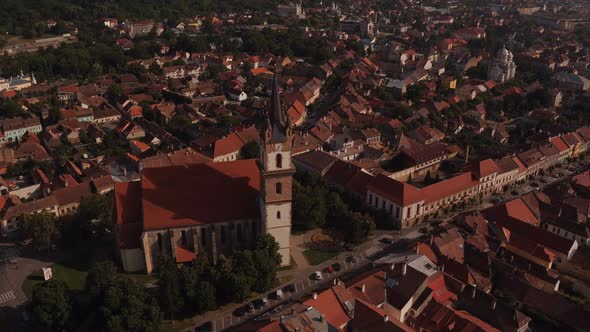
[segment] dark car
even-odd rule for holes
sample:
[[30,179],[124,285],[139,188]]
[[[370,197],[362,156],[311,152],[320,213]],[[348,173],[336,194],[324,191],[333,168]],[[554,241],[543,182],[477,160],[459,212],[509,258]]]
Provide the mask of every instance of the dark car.
[[393,244],[395,241],[394,242],[393,238],[389,237],[385,237],[381,239],[380,238],[380,242],[387,244]]
[[333,270],[337,272],[339,272],[341,269],[341,265],[340,263],[336,263],[332,265]]
[[211,322],[207,322],[199,326],[194,329],[195,332],[211,332],[213,331],[213,327]]
[[287,292],[291,293],[295,292],[296,288],[295,290],[295,286],[294,284],[290,284],[283,287],[283,292]]
[[511,191],[510,195],[511,194],[513,196],[518,196],[519,195],[518,192],[514,191]]
[[333,267],[331,266],[329,266],[325,268],[324,271],[326,273],[333,273],[334,271]]
[[539,187],[539,184],[535,182],[534,182],[530,184],[532,188],[533,187],[535,188]]
[[238,308],[234,310],[233,315],[239,317],[243,316],[244,315],[249,311],[249,307],[247,305]]

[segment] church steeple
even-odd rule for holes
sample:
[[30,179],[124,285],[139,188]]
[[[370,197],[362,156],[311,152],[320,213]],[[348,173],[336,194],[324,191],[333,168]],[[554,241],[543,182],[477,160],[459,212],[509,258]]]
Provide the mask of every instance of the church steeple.
[[275,72],[273,80],[270,110],[267,115],[266,133],[265,136],[267,143],[285,143],[291,134],[291,124],[286,110],[282,107],[280,99],[278,77],[278,72]]

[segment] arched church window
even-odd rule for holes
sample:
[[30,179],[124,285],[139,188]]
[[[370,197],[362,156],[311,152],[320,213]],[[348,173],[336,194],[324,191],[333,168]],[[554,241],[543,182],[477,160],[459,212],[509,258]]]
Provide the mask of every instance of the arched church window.
[[276,167],[278,168],[282,168],[282,164],[283,160],[281,159],[283,159],[282,154],[277,154],[276,159]]
[[278,194],[282,194],[282,184],[281,182],[277,182],[276,185],[276,193]]

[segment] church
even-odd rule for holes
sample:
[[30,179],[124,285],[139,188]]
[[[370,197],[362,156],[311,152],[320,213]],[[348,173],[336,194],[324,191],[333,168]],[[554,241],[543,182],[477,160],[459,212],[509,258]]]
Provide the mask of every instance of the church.
[[124,271],[131,272],[144,271],[149,274],[155,269],[161,256],[173,257],[178,264],[190,262],[200,255],[206,255],[211,263],[215,264],[221,255],[227,256],[236,251],[252,248],[257,235],[263,232],[273,235],[279,245],[282,258],[282,266],[290,265],[290,236],[292,209],[292,179],[295,169],[291,159],[292,143],[292,128],[285,110],[280,103],[277,75],[274,76],[270,110],[262,132],[260,160],[251,159],[221,162],[212,162],[205,157],[189,149],[170,154],[162,154],[142,161],[141,180],[134,182],[116,183],[113,212],[119,256]]
[[488,74],[488,79],[500,83],[504,83],[514,78],[516,70],[516,66],[513,60],[513,55],[510,51],[503,47],[497,53],[495,58],[492,62],[489,67]]

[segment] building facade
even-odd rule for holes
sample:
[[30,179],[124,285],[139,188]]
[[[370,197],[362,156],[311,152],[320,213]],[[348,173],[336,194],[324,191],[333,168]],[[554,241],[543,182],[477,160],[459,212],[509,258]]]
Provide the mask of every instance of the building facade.
[[505,48],[501,48],[497,53],[496,57],[491,64],[489,68],[488,75],[488,79],[492,80],[499,83],[503,83],[514,78],[516,70],[516,66],[513,60],[513,55],[510,51]]

